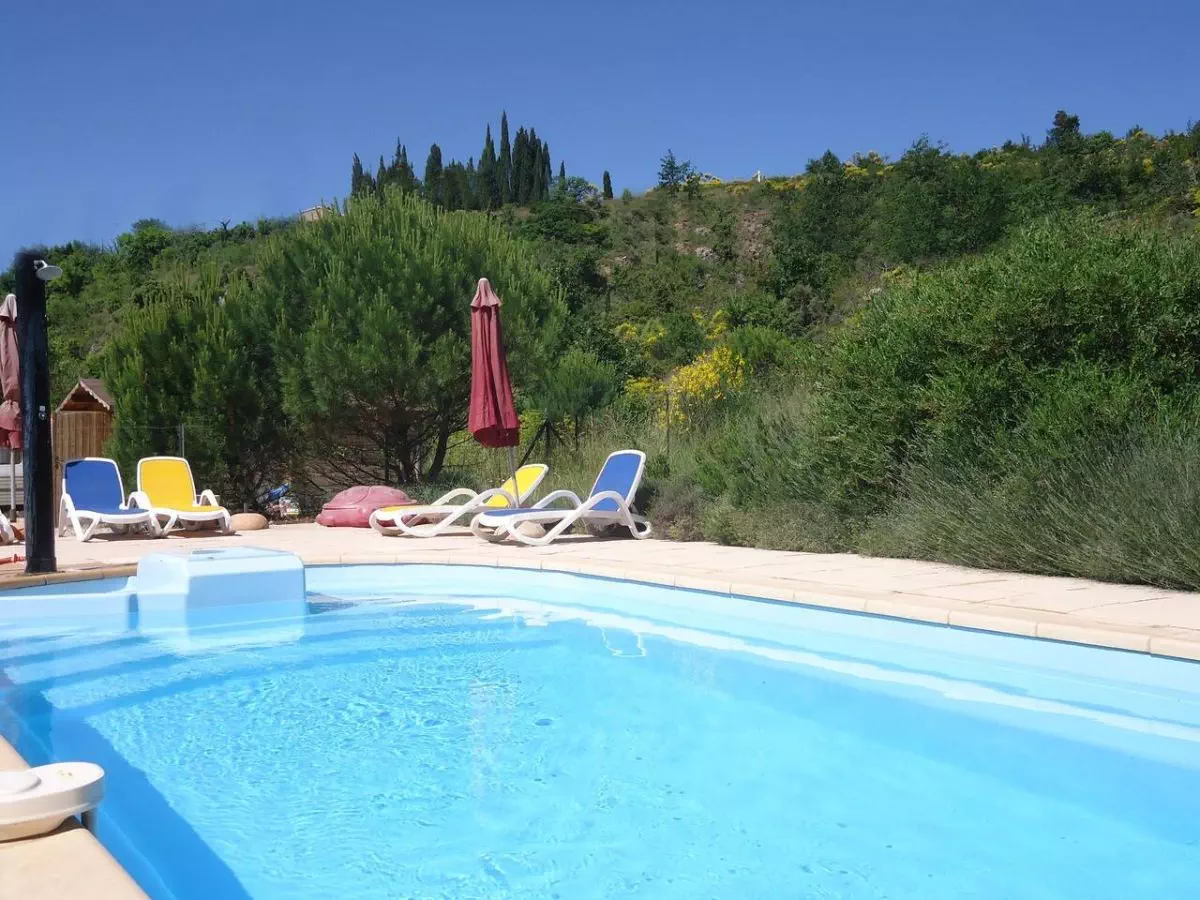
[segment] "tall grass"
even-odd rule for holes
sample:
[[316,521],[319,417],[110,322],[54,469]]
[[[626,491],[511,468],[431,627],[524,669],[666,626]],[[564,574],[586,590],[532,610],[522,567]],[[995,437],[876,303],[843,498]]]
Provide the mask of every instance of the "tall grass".
[[1080,446],[1072,457],[1056,461],[1030,454],[1013,454],[999,471],[934,471],[921,467],[912,472],[901,497],[889,511],[862,529],[856,548],[872,554],[938,559],[961,564],[1195,589],[1200,586],[1200,426],[1159,423],[1144,426],[1113,445]]

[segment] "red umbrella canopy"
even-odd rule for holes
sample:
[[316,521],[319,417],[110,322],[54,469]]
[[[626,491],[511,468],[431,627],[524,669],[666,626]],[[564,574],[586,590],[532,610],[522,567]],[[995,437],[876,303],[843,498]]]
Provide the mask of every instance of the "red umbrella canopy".
[[471,336],[472,366],[468,429],[482,446],[493,448],[518,446],[520,423],[514,405],[499,317],[501,302],[486,278],[481,278],[471,305]]
[[19,450],[22,445],[22,420],[20,402],[20,385],[19,362],[16,335],[17,302],[14,294],[8,294],[0,306],[0,393],[0,447],[11,447]]

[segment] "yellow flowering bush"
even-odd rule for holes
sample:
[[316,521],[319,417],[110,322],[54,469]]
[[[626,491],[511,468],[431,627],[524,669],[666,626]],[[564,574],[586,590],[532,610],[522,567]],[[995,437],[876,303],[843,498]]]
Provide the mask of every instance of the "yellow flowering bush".
[[705,333],[706,339],[710,342],[717,342],[728,330],[728,318],[725,309],[719,308],[710,316],[706,316],[702,309],[692,309],[692,317]]
[[626,381],[624,391],[627,398],[644,403],[654,409],[657,426],[662,427],[667,423],[668,394],[670,399],[670,424],[676,426],[686,425],[712,405],[744,387],[746,376],[744,360],[727,346],[718,346],[703,353],[690,363],[675,370],[667,379],[637,378]]
[[656,320],[651,320],[640,327],[630,322],[622,322],[616,326],[615,333],[619,340],[630,343],[639,342],[646,348],[654,347],[666,334],[666,328]]
[[677,369],[670,378],[667,387],[671,395],[671,424],[682,425],[695,418],[714,403],[741,389],[745,382],[745,362],[727,346],[718,346],[701,354],[692,362]]

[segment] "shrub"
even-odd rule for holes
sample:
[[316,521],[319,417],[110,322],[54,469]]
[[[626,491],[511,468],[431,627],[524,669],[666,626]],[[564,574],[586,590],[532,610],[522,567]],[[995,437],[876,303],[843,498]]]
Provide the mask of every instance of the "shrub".
[[[925,273],[898,272],[869,306],[838,330],[816,363],[802,365],[804,385],[792,384],[773,398],[744,393],[681,452],[690,456],[667,486],[684,493],[703,534],[711,539],[793,549],[840,549],[942,559],[959,563],[1200,588],[1200,362],[1200,242],[1195,235],[1077,215],[1036,223],[991,253]],[[663,491],[655,502],[664,509],[680,505]]]
[[931,274],[916,274],[891,281],[873,303],[850,321],[831,346],[819,396],[814,460],[834,494],[856,502],[863,513],[878,511],[903,481],[905,470],[916,461],[932,465],[982,464],[994,446],[1003,446],[1006,436],[1040,428],[1048,434],[1060,429],[1046,404],[1080,410],[1090,435],[1144,419],[1164,396],[1195,391],[1200,367],[1200,243],[1193,237],[1128,225],[1115,225],[1081,214],[1027,228],[997,252],[949,265]]

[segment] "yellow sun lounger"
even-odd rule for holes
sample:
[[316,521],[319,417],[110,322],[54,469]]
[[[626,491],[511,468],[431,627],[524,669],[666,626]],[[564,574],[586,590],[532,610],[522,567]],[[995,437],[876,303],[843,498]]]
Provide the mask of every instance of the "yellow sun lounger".
[[185,525],[217,521],[225,532],[231,531],[230,513],[223,507],[219,506],[211,489],[197,494],[189,463],[184,457],[146,457],[139,461],[137,472],[138,489],[132,496],[137,505],[150,510],[157,520],[166,520],[162,527],[164,535],[178,523]]
[[[384,535],[406,535],[420,537],[431,537],[441,534],[457,522],[487,510],[519,506],[531,496],[548,472],[548,466],[541,464],[524,465],[515,473],[516,484],[511,476],[498,488],[478,493],[466,488],[453,490],[427,505],[383,507],[373,513],[369,521],[372,528]],[[452,502],[461,497],[467,498],[461,502]],[[409,524],[414,520],[419,520],[422,524]]]

